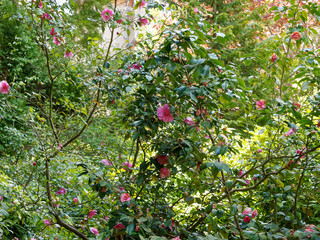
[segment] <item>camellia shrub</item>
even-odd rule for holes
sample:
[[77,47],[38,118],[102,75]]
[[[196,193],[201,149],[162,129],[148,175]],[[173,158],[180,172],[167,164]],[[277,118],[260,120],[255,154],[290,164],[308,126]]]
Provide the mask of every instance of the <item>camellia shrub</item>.
[[[1,136],[0,209],[1,227],[0,236],[6,239],[244,239],[319,239],[320,230],[319,219],[320,179],[319,144],[320,112],[317,29],[312,27],[320,15],[318,3],[297,1],[252,7],[252,1],[230,1],[205,4],[191,1],[159,2],[136,1],[127,14],[122,11],[120,1],[110,2],[100,9],[92,9],[94,18],[83,19],[86,25],[78,27],[79,13],[73,1],[60,5],[52,1],[17,1],[6,13],[7,24],[17,21],[25,28],[23,45],[18,47],[39,55],[39,64],[29,66],[28,80],[22,78],[21,72],[16,72],[16,66],[9,66],[0,83],[0,132]],[[122,49],[113,47],[119,36],[131,34],[129,29],[144,32],[144,37]],[[83,27],[95,26],[106,30],[110,34],[90,37]],[[270,24],[277,24],[280,18],[288,22],[274,34],[264,34]],[[260,14],[270,14],[275,17],[265,22]],[[147,32],[153,24],[158,30],[157,34]],[[233,21],[244,29],[230,29]],[[247,18],[241,14],[240,8],[252,15]],[[8,63],[13,56],[5,55]],[[29,62],[20,65],[23,70]],[[256,26],[260,32],[254,35]],[[165,16],[161,19],[155,12]],[[38,87],[29,88],[28,83]]]

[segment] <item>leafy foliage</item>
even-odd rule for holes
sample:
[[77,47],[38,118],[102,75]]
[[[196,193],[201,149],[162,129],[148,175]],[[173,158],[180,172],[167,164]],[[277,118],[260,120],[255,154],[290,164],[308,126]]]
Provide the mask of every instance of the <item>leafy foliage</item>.
[[[10,94],[1,94],[0,117],[0,140],[1,172],[0,201],[1,237],[12,238],[124,239],[319,239],[319,186],[319,147],[320,107],[317,30],[311,26],[319,17],[319,6],[311,2],[292,1],[278,5],[235,0],[230,1],[177,2],[172,2],[167,6],[149,2],[147,7],[139,0],[126,15],[120,12],[118,3],[108,3],[108,20],[99,16],[104,7],[100,1],[86,1],[77,6],[74,0],[61,5],[48,1],[20,2],[17,6],[6,0],[1,6],[1,31],[7,35],[1,39],[3,79],[10,84]],[[130,28],[145,31],[142,40],[123,49],[113,48],[115,37]],[[144,24],[153,21],[159,31],[155,34],[150,34]],[[99,33],[100,27],[109,29],[108,42],[104,43]],[[164,11],[171,19],[158,17],[160,11]]]

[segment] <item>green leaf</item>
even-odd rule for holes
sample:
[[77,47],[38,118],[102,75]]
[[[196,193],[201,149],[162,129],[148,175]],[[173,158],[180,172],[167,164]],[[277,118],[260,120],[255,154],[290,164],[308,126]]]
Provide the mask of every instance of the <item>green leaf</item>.
[[274,20],[275,22],[279,20],[281,16],[279,15],[281,14],[277,14],[276,16],[275,14]]
[[190,96],[193,101],[198,102],[198,101],[194,93],[190,93]]
[[97,72],[101,74],[102,72],[103,74],[103,70],[100,66],[97,68]]
[[189,205],[193,203],[194,201],[194,197],[190,196],[189,196],[185,198],[185,200]]
[[231,206],[231,215],[236,215],[238,212],[237,206],[238,205],[234,204]]
[[263,126],[267,124],[266,123],[270,120],[269,116],[262,116],[264,117],[260,117],[257,121],[257,123],[259,126]]
[[173,61],[169,61],[167,65],[168,69],[170,72],[174,72],[176,70],[177,66],[177,64]]
[[223,155],[227,152],[228,148],[228,146],[223,146],[222,148],[221,146],[220,154]]
[[129,234],[127,235],[131,235],[135,228],[135,224],[133,223],[129,224],[126,228],[126,232]]
[[221,150],[220,146],[219,148],[218,146],[215,150],[215,155],[219,155]]
[[233,184],[233,181],[232,180],[228,180],[225,185],[226,185],[227,189],[228,188]]
[[220,171],[224,170],[225,172],[229,172],[230,170],[229,166],[226,164],[221,162],[215,161],[214,164],[218,169]]
[[202,171],[213,166],[213,163],[209,162],[204,162],[206,163],[201,164],[200,169],[200,171]]
[[239,84],[241,87],[245,87],[245,81],[241,78],[239,78],[237,79]]
[[313,126],[314,125],[312,121],[311,120],[307,118],[304,118],[300,120],[299,119],[298,123],[303,126],[310,125],[308,126]]
[[138,185],[142,185],[143,181],[144,183],[145,178],[144,174],[139,174],[137,178],[136,182]]
[[309,84],[311,83],[308,81],[306,81],[302,83],[302,87],[301,90],[304,91],[308,90],[310,88]]
[[104,68],[109,69],[110,67],[110,63],[109,62],[105,62],[104,67]]

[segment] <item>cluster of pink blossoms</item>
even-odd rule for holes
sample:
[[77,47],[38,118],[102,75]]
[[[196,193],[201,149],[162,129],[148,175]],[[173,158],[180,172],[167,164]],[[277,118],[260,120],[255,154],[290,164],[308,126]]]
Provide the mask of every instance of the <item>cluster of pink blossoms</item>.
[[[168,164],[168,156],[166,155],[158,155],[157,157],[157,161],[160,165],[164,165]],[[162,178],[166,178],[170,176],[170,170],[168,168],[164,167],[160,169],[160,177]]]
[[278,57],[274,52],[271,58],[271,62],[274,63],[278,58]]
[[[246,178],[246,174],[245,176],[244,173],[241,169],[239,172],[238,178],[242,178],[242,175],[246,183],[246,185],[248,185],[252,183],[248,180],[244,178]],[[257,179],[252,179],[255,180]]]
[[[123,19],[115,19],[113,18],[115,14],[113,10],[108,8],[105,8],[100,14],[103,21],[108,22],[110,20],[114,19],[117,23],[121,24],[123,21]],[[138,22],[141,25],[139,26],[144,26],[148,24],[149,24],[149,20],[145,18],[140,18],[139,17]],[[147,2],[145,0],[141,0],[138,5],[139,10],[147,5]]]
[[125,229],[125,226],[120,222],[118,223],[112,228],[120,230]]
[[301,33],[297,32],[293,32],[290,37],[291,39],[296,40],[296,41],[301,39],[302,37]]
[[113,10],[106,8],[102,11],[101,15],[102,19],[106,22],[111,19],[113,19],[114,12],[113,11]]
[[165,168],[161,168],[160,171],[160,177],[162,178],[166,178],[170,176],[170,170],[169,169],[164,167]]
[[[243,210],[242,215],[244,215],[245,216],[243,220],[245,223],[249,223],[251,220],[252,219],[256,217],[258,213],[257,210],[252,211],[252,209],[248,207],[247,207]],[[251,219],[250,217],[251,215]]]
[[3,94],[9,94],[9,88],[10,88],[9,84],[5,81],[4,80],[0,82],[0,92]]
[[258,100],[260,101],[256,101],[256,108],[259,110],[265,109],[266,108],[266,104],[264,100]]
[[157,161],[160,165],[164,165],[168,164],[168,156],[166,155],[158,155],[157,157]]
[[111,161],[107,159],[103,159],[101,162],[105,165],[108,166],[112,166],[112,162]]
[[288,132],[283,135],[285,136],[289,136],[293,134],[293,132],[294,134],[296,130],[293,128],[291,128],[291,130],[290,128]]
[[96,228],[92,227],[91,229],[90,227],[90,231],[96,236],[100,235],[99,234],[99,232]]
[[65,189],[61,187],[60,190],[57,191],[56,194],[61,195],[66,194],[66,189]]
[[139,21],[140,26],[144,26],[149,24],[149,20],[145,18],[139,18],[138,23]]
[[171,111],[170,106],[169,104],[166,104],[162,107],[160,106],[157,111],[158,118],[163,121],[166,122],[172,122],[174,120],[172,114],[169,112]]
[[96,210],[91,210],[88,215],[88,218],[93,218],[93,215],[94,217],[97,213],[97,211]]
[[121,169],[126,170],[130,170],[132,168],[132,164],[129,162],[125,162],[122,164],[123,168]]
[[49,226],[51,224],[50,221],[51,220],[45,219],[44,222],[45,225]]
[[[65,43],[65,38],[60,36],[58,36],[58,34],[55,30],[55,28],[52,28],[50,31],[50,35],[53,36],[53,43],[57,45],[60,45]],[[66,50],[64,54],[65,59],[66,58],[70,58],[74,56],[73,55],[72,51]],[[47,20],[51,20],[51,18],[49,14],[44,12],[41,18],[43,21],[47,19]],[[40,3],[38,6],[39,8],[43,8],[43,4],[41,0]]]
[[129,194],[127,193],[123,193],[122,195],[121,193],[120,200],[122,203],[129,201],[131,201],[132,200]]
[[145,0],[141,0],[139,3],[138,8],[140,9],[147,6],[147,2]]

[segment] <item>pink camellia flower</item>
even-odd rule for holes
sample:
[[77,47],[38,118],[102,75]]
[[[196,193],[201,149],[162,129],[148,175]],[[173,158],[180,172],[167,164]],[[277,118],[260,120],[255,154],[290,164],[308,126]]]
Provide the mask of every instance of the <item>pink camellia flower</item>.
[[195,124],[192,118],[190,117],[186,117],[183,121],[184,123],[191,126],[195,125]]
[[168,156],[166,155],[158,155],[157,158],[158,163],[161,165],[169,164],[168,163],[167,159],[168,161]]
[[0,82],[0,92],[3,94],[9,94],[9,88],[10,88],[9,84],[5,81],[4,80]]
[[140,9],[146,6],[147,4],[148,3],[144,0],[141,0],[138,7]]
[[41,0],[38,6],[39,8],[43,8],[43,2]]
[[253,210],[249,207],[247,207],[243,210],[242,215],[249,215],[252,211]]
[[158,118],[163,121],[166,122],[172,122],[174,120],[172,114],[170,113],[171,109],[170,111],[170,106],[169,104],[165,104],[163,107],[159,107],[157,111]]
[[263,100],[258,100],[260,101],[256,101],[256,107],[258,110],[265,109],[266,108],[265,101]]
[[97,213],[97,211],[96,210],[91,210],[88,215],[88,218],[93,218],[93,215],[94,217]]
[[318,127],[320,127],[320,121],[318,121],[317,126]]
[[197,7],[194,8],[194,13],[199,13],[199,11]]
[[162,168],[161,170],[160,168],[160,176],[161,178],[165,178],[170,176],[170,170],[166,168]]
[[35,162],[33,162],[34,167],[37,163]]
[[305,156],[301,154],[303,154],[303,151],[307,149],[303,148],[301,151],[300,149],[295,152],[299,155],[302,155],[302,156],[299,156],[302,158],[306,157]]
[[43,13],[42,17],[40,18],[43,20],[47,19],[50,20],[51,18],[49,14],[47,13]]
[[245,216],[243,220],[245,223],[249,223],[251,219],[250,218],[249,216]]
[[66,194],[66,189],[65,189],[61,187],[60,190],[57,191],[56,194],[61,195]]
[[246,185],[250,185],[252,183],[248,180],[245,180],[246,184]]
[[73,57],[73,55],[72,51],[65,51],[64,56],[65,58],[69,58]]
[[45,219],[44,222],[44,224],[48,226],[49,225],[51,224],[50,221],[51,220]]
[[298,39],[299,41],[302,37],[302,36],[299,32],[295,32],[291,34],[290,38],[297,41]]
[[73,198],[73,200],[76,204],[78,201],[78,199],[77,198]]
[[2,200],[2,196],[0,194],[0,202]]
[[114,228],[119,230],[124,229],[125,229],[125,226],[120,222],[113,227]]
[[252,218],[255,218],[256,217],[258,213],[257,210],[254,210],[252,213]]
[[119,19],[121,20],[116,20],[117,23],[120,24],[122,23],[123,19]]
[[90,231],[96,236],[100,235],[99,234],[99,231],[95,228],[91,227],[93,228],[90,228]]
[[141,18],[137,21],[139,22],[141,26],[145,26],[145,25],[149,24],[149,20],[145,18]]
[[271,62],[274,63],[278,58],[278,57],[274,52],[271,58]]
[[125,191],[125,188],[121,187],[119,187],[120,192],[121,191]]
[[260,153],[262,152],[262,149],[260,149],[256,150]]
[[52,28],[50,32],[50,35],[54,36],[57,35],[57,32],[55,32],[55,28]]
[[107,159],[103,159],[101,162],[105,165],[108,166],[112,166],[112,162],[111,161]]
[[243,177],[243,173],[244,174],[242,170],[240,170],[239,173],[238,177],[239,179],[242,175]]
[[288,132],[283,135],[285,136],[289,136],[293,134],[294,132],[295,134],[295,129],[291,128],[291,130],[290,128]]
[[54,37],[53,40],[54,44],[59,45],[60,45],[65,42],[63,41],[66,39],[59,37]]
[[142,65],[141,65],[137,63],[136,63],[132,65],[131,68],[139,70],[142,68]]
[[112,19],[114,14],[113,10],[107,8],[103,10],[101,14],[101,16],[105,22],[106,22],[111,19]]
[[301,107],[299,103],[295,103],[294,101],[293,105],[296,110],[297,110]]
[[130,169],[132,166],[133,165],[129,162],[125,162],[122,164],[123,168],[122,169],[126,170],[130,170]]
[[136,225],[135,231],[138,231],[136,232],[140,231],[140,229],[139,225]]
[[259,179],[256,177],[254,175],[252,179],[255,181],[257,181]]
[[122,203],[127,201],[131,201],[132,200],[129,194],[127,193],[123,193],[122,195],[121,193],[120,200]]

